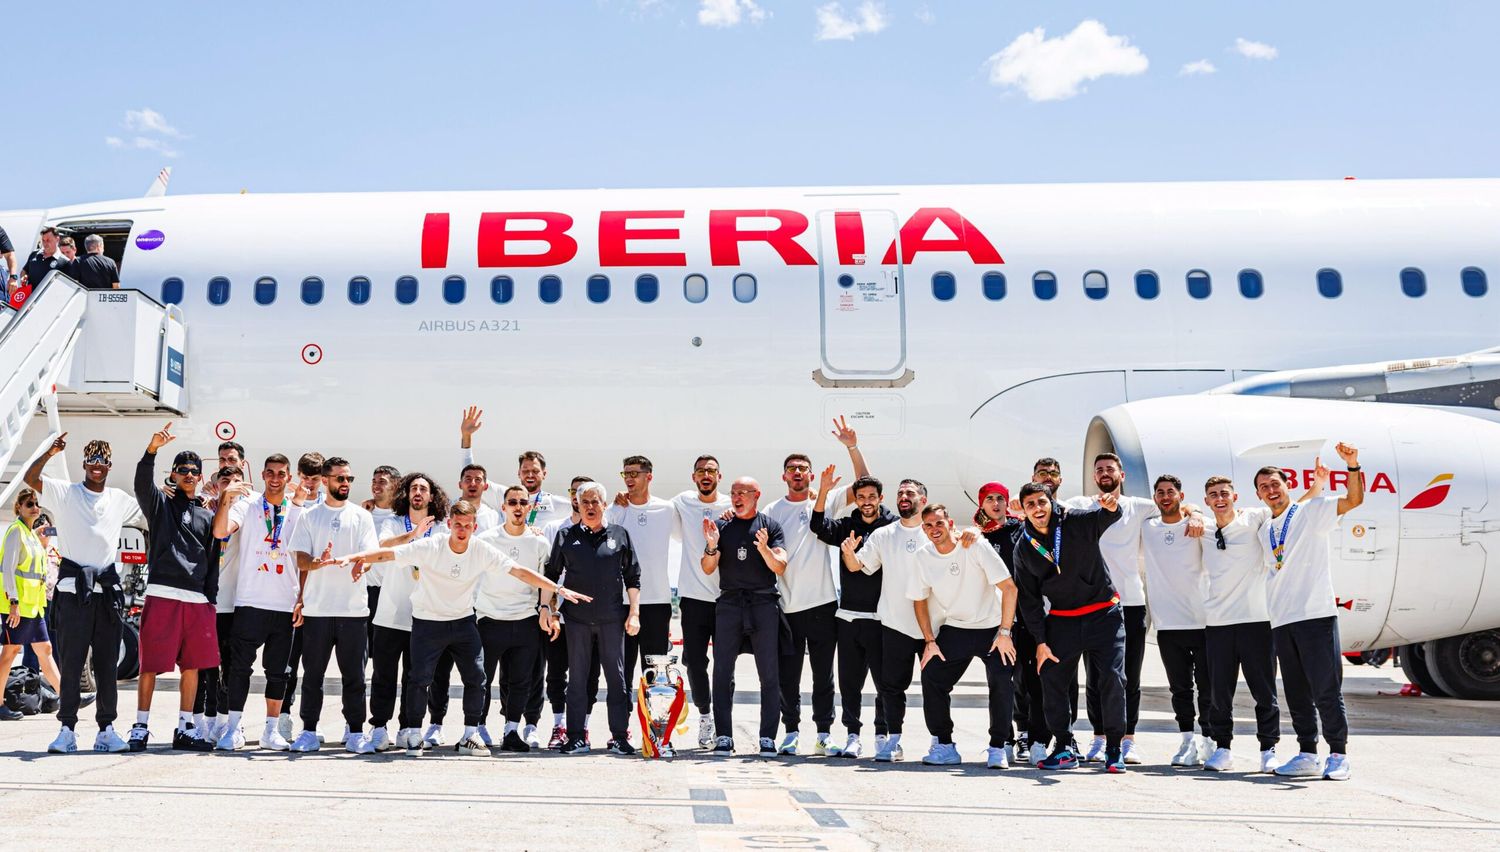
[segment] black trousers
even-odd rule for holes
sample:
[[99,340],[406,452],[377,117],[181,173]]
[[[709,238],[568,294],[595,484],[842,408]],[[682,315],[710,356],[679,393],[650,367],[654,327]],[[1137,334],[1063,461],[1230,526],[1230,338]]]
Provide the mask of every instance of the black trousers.
[[646,655],[663,655],[670,652],[670,628],[672,607],[670,603],[660,604],[641,604],[639,608],[640,629],[637,636],[625,636],[624,655],[627,684],[634,684],[639,671],[644,668]]
[[373,729],[386,726],[394,713],[398,715],[398,726],[402,729],[421,727],[421,714],[412,719],[407,717],[403,705],[397,713],[397,698],[400,687],[411,675],[411,632],[377,625],[373,627],[372,642],[369,655],[371,660],[369,711],[369,722]]
[[210,717],[215,717],[229,711],[227,688],[233,620],[233,612],[217,612],[216,617],[216,636],[219,647],[221,661],[219,667],[199,669],[199,683],[194,705],[194,713],[200,713]]
[[342,706],[344,719],[351,731],[361,731],[365,715],[366,693],[364,670],[367,636],[364,617],[356,616],[305,617],[301,631],[303,646],[303,667],[301,716],[305,730],[315,730],[320,719],[324,697],[323,684],[329,661],[336,655],[342,681]]
[[256,654],[259,650],[266,680],[265,697],[271,700],[282,700],[287,691],[289,662],[293,631],[291,613],[237,606],[229,644],[230,667],[226,682],[228,695],[227,706],[228,711],[243,712],[248,699],[250,683]]
[[1210,714],[1210,733],[1218,747],[1230,748],[1233,737],[1233,700],[1241,670],[1255,703],[1257,736],[1261,751],[1273,748],[1280,739],[1280,715],[1276,692],[1276,668],[1275,647],[1269,622],[1250,622],[1223,626],[1208,626],[1205,632],[1211,695]]
[[1082,616],[1048,616],[1046,620],[1047,645],[1059,662],[1046,664],[1041,672],[1044,706],[1048,728],[1059,746],[1072,744],[1070,692],[1077,682],[1077,669],[1080,658],[1086,659],[1087,693],[1098,695],[1100,708],[1095,718],[1100,722],[1111,752],[1117,752],[1127,728],[1125,692],[1126,629],[1124,608],[1116,605]]
[[527,617],[514,620],[478,619],[478,628],[482,643],[485,684],[482,718],[488,719],[491,702],[491,686],[498,672],[502,680],[501,693],[501,710],[505,720],[520,725],[529,702],[536,660],[540,654],[542,637],[536,617]]
[[781,678],[780,639],[782,615],[776,595],[760,595],[727,593],[717,602],[714,633],[713,706],[716,735],[733,737],[734,671],[741,649],[748,643],[753,652],[759,683],[760,699],[759,738],[774,738],[777,730]]
[[448,711],[450,700],[451,676],[457,662],[450,652],[444,651],[439,657],[433,669],[433,677],[429,691],[427,707],[431,723],[441,727]]
[[913,638],[895,629],[881,625],[881,659],[880,663],[881,679],[876,681],[877,692],[883,701],[889,735],[902,735],[907,702],[906,694],[913,680],[915,664],[919,661],[925,642],[920,638]]
[[80,681],[90,650],[96,691],[95,718],[101,730],[117,718],[117,664],[122,638],[123,624],[110,599],[103,593],[93,593],[88,604],[84,604],[76,593],[56,592],[51,605],[56,617],[59,673],[62,681],[58,719],[63,726],[73,729],[77,724],[80,701]]
[[[1030,742],[1049,745],[1051,737],[1046,721],[1040,676],[1036,667],[1036,642],[1018,619],[1014,624],[1012,639],[1017,652],[1014,676],[1013,718],[1017,728],[1027,733]],[[1076,709],[1076,681],[1072,704]]]
[[[607,714],[611,737],[622,740],[628,735],[630,697],[625,683],[624,660],[624,621],[590,624],[575,620],[565,621],[564,628],[568,651],[569,670],[575,674],[590,666],[593,656],[597,654],[606,686]],[[571,738],[580,737],[585,729],[585,719],[592,711],[594,697],[588,693],[586,680],[575,676],[568,681],[566,726]]]
[[[1141,696],[1140,679],[1144,658],[1147,634],[1147,606],[1123,606],[1125,629],[1124,675],[1125,679],[1126,735],[1133,736],[1137,729]],[[1104,735],[1106,730],[1101,721],[1099,694],[1089,687],[1086,691],[1086,710],[1096,736]],[[1076,719],[1076,688],[1075,684],[1073,702],[1074,708],[1073,715]]]
[[[541,650],[534,664],[532,684],[525,712],[526,723],[538,726],[545,703],[551,704],[553,714],[563,714],[566,710],[566,692],[569,678],[568,649],[565,634],[554,640],[543,634]],[[587,680],[588,707],[597,704],[601,669],[596,648],[591,657]]]
[[1280,664],[1286,700],[1301,752],[1316,753],[1319,721],[1332,753],[1347,754],[1348,720],[1341,689],[1343,660],[1341,652],[1337,616],[1293,622],[1273,629],[1276,653]]
[[445,652],[450,655],[458,670],[463,687],[462,709],[466,728],[481,724],[484,705],[484,676],[482,643],[475,618],[471,615],[460,619],[437,621],[414,618],[411,636],[411,669],[403,686],[402,709],[404,717],[419,719],[434,682],[434,672]]
[[1181,733],[1192,732],[1196,723],[1205,737],[1211,734],[1210,717],[1211,687],[1209,665],[1206,649],[1206,634],[1204,629],[1157,630],[1157,643],[1161,659],[1167,676],[1172,708]]
[[829,732],[833,723],[835,698],[834,664],[837,641],[837,602],[831,602],[785,615],[792,633],[792,646],[789,654],[779,661],[782,721],[787,732],[795,732],[800,728],[801,708],[801,693],[800,688],[804,657],[810,661],[812,672],[812,699],[813,721],[819,734]]
[[862,726],[861,717],[863,690],[868,675],[875,685],[874,722],[876,735],[886,735],[888,731],[884,700],[881,694],[881,623],[874,619],[856,619],[851,621],[836,618],[838,674],[838,683],[842,706],[842,722],[849,734],[854,735],[860,733]]
[[999,653],[991,649],[999,628],[969,629],[944,625],[935,637],[943,658],[933,657],[922,670],[921,681],[924,715],[929,732],[942,743],[951,744],[954,725],[951,712],[951,692],[975,657],[980,658],[984,664],[988,693],[990,747],[1002,747],[1013,738],[1012,713],[1014,665],[1003,661]]
[[700,715],[710,715],[712,711],[712,689],[710,680],[708,650],[714,636],[716,603],[683,597],[680,601],[680,613],[683,638],[682,659],[688,681],[690,697]]

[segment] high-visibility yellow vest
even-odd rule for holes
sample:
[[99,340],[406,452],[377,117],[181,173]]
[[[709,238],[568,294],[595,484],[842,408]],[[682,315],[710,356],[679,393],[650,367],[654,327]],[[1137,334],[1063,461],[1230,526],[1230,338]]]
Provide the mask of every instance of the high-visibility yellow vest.
[[[46,552],[37,536],[23,520],[17,518],[0,539],[0,560],[4,560],[4,548],[12,530],[18,531],[21,551],[16,569],[17,594],[19,601],[19,616],[29,618],[38,617],[44,612],[46,604],[47,559]],[[7,602],[5,612],[10,611]]]

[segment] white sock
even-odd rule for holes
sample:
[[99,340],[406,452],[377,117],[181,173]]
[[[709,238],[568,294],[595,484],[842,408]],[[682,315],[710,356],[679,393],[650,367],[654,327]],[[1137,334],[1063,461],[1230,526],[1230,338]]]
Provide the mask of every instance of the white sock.
[[586,735],[589,730],[590,718],[586,716],[584,722],[584,731]]
[[565,714],[561,713],[554,713],[553,726],[554,728],[563,726],[565,721]]
[[234,730],[240,727],[243,711],[230,711],[228,714],[227,725],[230,730]]
[[524,735],[531,736],[537,730],[537,726],[529,724],[527,724],[523,730]]
[[472,736],[477,736],[477,726],[465,726],[463,731],[462,740],[466,740]]
[[274,728],[278,725],[279,717],[277,716],[267,716],[265,720],[265,726],[269,729]]
[[518,723],[507,721],[504,726],[504,734],[509,734],[518,730]]
[[902,734],[898,733],[892,733],[887,736],[886,744],[888,748],[893,748],[898,745],[899,745]]
[[190,711],[179,711],[179,718],[176,730],[183,731],[189,728],[193,727],[194,714]]
[[202,714],[193,714],[193,724],[200,731],[205,729],[206,725],[206,717]]
[[147,724],[149,720],[150,710],[138,710],[137,713],[136,724]]

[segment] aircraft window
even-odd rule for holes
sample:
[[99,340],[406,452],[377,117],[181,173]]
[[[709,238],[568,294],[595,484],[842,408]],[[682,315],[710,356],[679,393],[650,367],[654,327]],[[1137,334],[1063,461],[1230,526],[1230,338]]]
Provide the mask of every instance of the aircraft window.
[[372,293],[371,281],[366,277],[360,276],[350,279],[348,286],[348,296],[351,303],[357,305],[362,305],[368,302]]
[[708,282],[705,276],[695,273],[684,277],[684,298],[691,303],[701,303],[707,300],[708,294]]
[[642,274],[635,280],[635,291],[638,301],[645,303],[652,303],[659,297],[659,280],[655,275],[647,274]]
[[404,305],[411,305],[417,300],[419,285],[418,280],[412,276],[402,276],[397,279],[395,286],[395,294],[397,302]]
[[1461,272],[1461,279],[1463,290],[1465,294],[1476,298],[1484,296],[1487,292],[1487,278],[1485,272],[1477,267],[1466,267]]
[[1006,279],[1003,273],[996,271],[986,272],[982,277],[982,291],[985,298],[992,301],[998,301],[1004,298],[1006,293]]
[[184,294],[184,283],[181,278],[173,277],[163,280],[161,291],[161,301],[165,304],[180,304]]
[[1409,267],[1402,270],[1400,274],[1400,279],[1402,291],[1407,297],[1416,298],[1425,295],[1427,289],[1425,275],[1419,268]]
[[932,290],[934,298],[940,301],[950,301],[956,296],[956,280],[954,274],[947,272],[937,272],[932,275]]
[[276,299],[277,281],[271,277],[263,277],[256,280],[253,290],[254,301],[258,304],[264,306],[272,304]]
[[208,284],[208,298],[210,303],[214,305],[223,305],[227,303],[230,295],[230,279],[223,277],[215,277],[210,280]]
[[443,282],[443,299],[449,304],[459,304],[464,301],[466,293],[466,280],[461,276],[447,276]]
[[541,301],[548,304],[554,304],[560,300],[562,293],[562,283],[560,277],[553,275],[547,275],[539,278],[539,296]]
[[1207,271],[1199,269],[1189,270],[1186,276],[1186,281],[1189,295],[1196,299],[1207,299],[1211,293],[1211,277]]
[[1108,285],[1107,276],[1102,271],[1094,270],[1086,273],[1083,278],[1084,293],[1091,299],[1098,300],[1105,298],[1108,292]]
[[754,276],[749,274],[741,274],[734,277],[732,284],[732,292],[736,302],[747,303],[754,301],[757,294],[757,282]]
[[491,279],[491,292],[492,300],[498,304],[506,304],[512,300],[514,292],[514,283],[511,277],[503,275],[498,275]]
[[1342,292],[1341,274],[1336,270],[1329,268],[1322,268],[1315,274],[1319,293],[1326,298],[1338,298]]
[[1138,297],[1148,300],[1158,298],[1160,291],[1160,284],[1158,275],[1154,271],[1142,270],[1135,273],[1135,284]]
[[1039,299],[1050,300],[1056,297],[1058,291],[1056,276],[1050,272],[1044,271],[1033,274],[1033,286],[1035,296]]
[[1238,281],[1241,295],[1248,299],[1258,299],[1263,295],[1264,287],[1262,274],[1258,270],[1246,268],[1241,270],[1238,274]]
[[586,280],[586,294],[589,301],[595,303],[602,303],[608,300],[610,293],[610,282],[608,277],[604,275],[593,275]]
[[324,283],[322,279],[317,277],[307,277],[301,283],[301,299],[305,305],[316,305],[321,303],[324,295]]

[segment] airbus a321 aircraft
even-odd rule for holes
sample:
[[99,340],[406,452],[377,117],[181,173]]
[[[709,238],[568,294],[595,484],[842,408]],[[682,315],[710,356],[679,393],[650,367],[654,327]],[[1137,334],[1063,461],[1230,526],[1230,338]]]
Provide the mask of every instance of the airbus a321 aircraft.
[[[76,439],[109,438],[124,459],[168,418],[188,445],[209,451],[223,438],[244,442],[250,458],[315,449],[348,457],[361,472],[383,463],[457,477],[458,413],[471,402],[488,411],[476,452],[496,483],[510,481],[519,450],[544,451],[554,486],[583,473],[617,488],[620,458],[638,452],[654,459],[658,493],[685,489],[694,456],[711,451],[730,475],[755,474],[773,495],[784,453],[808,450],[816,465],[844,461],[827,423],[846,415],[877,477],[924,479],[936,499],[969,506],[979,484],[997,479],[1018,487],[1040,455],[1064,460],[1064,495],[1085,489],[1092,455],[1112,449],[1125,459],[1127,493],[1146,496],[1157,473],[1177,473],[1197,500],[1207,475],[1232,474],[1243,504],[1256,505],[1251,477],[1265,463],[1286,466],[1301,480],[1338,439],[1360,447],[1369,496],[1342,524],[1334,578],[1346,650],[1406,646],[1407,669],[1424,689],[1467,697],[1500,698],[1500,356],[1500,296],[1488,279],[1500,273],[1500,180],[1366,181],[333,194],[154,196],[0,215],[18,246],[49,224],[104,236],[126,287],[180,307],[187,332],[179,415],[66,414],[61,425]],[[27,431],[30,453],[47,433],[39,417]]]

